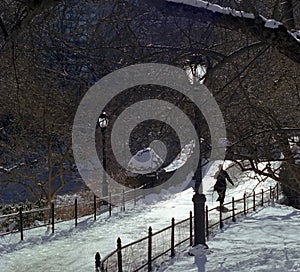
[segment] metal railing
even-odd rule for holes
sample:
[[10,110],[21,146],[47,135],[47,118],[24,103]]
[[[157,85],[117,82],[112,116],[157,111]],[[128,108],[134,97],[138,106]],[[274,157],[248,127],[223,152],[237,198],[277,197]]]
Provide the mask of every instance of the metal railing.
[[[109,193],[108,196],[101,199],[94,195],[92,200],[84,200],[80,202],[75,198],[73,204],[59,205],[52,203],[50,207],[33,209],[24,211],[21,206],[17,208],[17,212],[0,216],[0,237],[16,233],[20,233],[20,239],[24,240],[24,231],[36,228],[47,226],[51,227],[52,233],[54,233],[56,224],[74,219],[75,228],[78,223],[78,219],[85,216],[92,215],[95,221],[97,219],[97,215],[108,212],[111,217],[113,208],[120,207],[120,211],[125,211],[125,206],[132,202],[134,206],[138,200],[144,197],[144,192],[143,187],[133,189],[116,194]],[[120,206],[113,205],[112,203],[119,205]]]
[[[153,233],[150,226],[148,230],[148,235],[138,240],[123,246],[120,238],[117,239],[117,248],[112,252],[103,258],[101,262],[96,257],[96,272],[115,272],[152,271],[156,260],[163,258],[175,257],[175,249],[187,241],[191,247],[193,244],[193,216],[191,211],[188,218],[176,223],[173,217],[171,221],[171,225],[163,229]],[[278,198],[279,194],[279,189],[278,184],[274,187],[270,187],[267,191],[262,190],[258,193],[254,192],[250,195],[245,195],[239,199],[232,198],[232,201],[224,204],[224,208],[218,207],[210,209],[206,206],[205,214],[206,228],[206,238],[209,239],[216,227],[224,228],[224,223],[231,221],[236,222],[238,216],[245,215],[251,211],[256,211],[257,207],[266,205]],[[96,256],[100,257],[99,252]]]

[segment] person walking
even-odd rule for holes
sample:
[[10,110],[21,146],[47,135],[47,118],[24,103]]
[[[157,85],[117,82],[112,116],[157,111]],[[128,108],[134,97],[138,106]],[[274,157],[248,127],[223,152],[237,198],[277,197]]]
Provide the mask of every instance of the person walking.
[[217,191],[218,195],[218,197],[217,201],[220,201],[220,209],[222,209],[224,202],[226,192],[227,184],[226,180],[232,184],[233,186],[234,184],[229,175],[227,172],[228,171],[223,170],[222,164],[221,166],[220,164],[219,169],[217,172],[216,178],[217,180],[214,186],[214,191]]
[[97,252],[95,256],[95,272],[102,272],[103,270],[101,266],[101,256],[99,252]]

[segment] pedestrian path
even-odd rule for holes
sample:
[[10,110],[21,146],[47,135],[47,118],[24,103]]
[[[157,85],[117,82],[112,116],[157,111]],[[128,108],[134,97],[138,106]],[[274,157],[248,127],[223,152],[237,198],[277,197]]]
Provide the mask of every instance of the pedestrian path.
[[259,209],[259,210],[248,215],[236,223],[232,223],[222,230],[217,233],[208,243],[209,249],[202,255],[194,257],[187,254],[188,248],[176,255],[174,259],[161,265],[157,272],[167,271],[204,272],[239,272],[243,271],[268,272],[300,272],[300,241],[299,237],[300,229],[300,211],[291,207],[275,204],[277,205]]

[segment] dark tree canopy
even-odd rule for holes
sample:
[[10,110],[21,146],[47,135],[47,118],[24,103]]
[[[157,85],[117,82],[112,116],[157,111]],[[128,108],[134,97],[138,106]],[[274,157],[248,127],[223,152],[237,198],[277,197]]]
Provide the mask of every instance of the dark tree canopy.
[[[228,148],[227,158],[236,160],[244,170],[251,169],[262,175],[279,180],[278,173],[267,168],[262,170],[257,166],[261,160],[271,161],[280,158],[279,153],[284,155],[288,171],[300,185],[300,172],[295,164],[294,155],[289,146],[291,135],[296,135],[300,124],[299,66],[300,60],[300,44],[296,29],[300,27],[300,6],[298,1],[211,0],[208,4],[196,7],[187,4],[196,1],[136,0],[23,0],[0,1],[0,74],[1,94],[4,102],[0,110],[0,121],[1,169],[6,183],[17,183],[22,185],[36,196],[47,196],[49,202],[64,187],[72,175],[72,180],[78,178],[72,156],[71,132],[73,119],[77,108],[88,88],[105,75],[118,69],[132,64],[152,62],[167,63],[184,69],[195,76],[193,80],[203,80],[219,104],[225,119],[227,132],[231,144]],[[107,109],[111,123],[125,107],[139,100],[153,98],[166,99],[182,109],[196,125],[205,121],[190,101],[167,90],[160,90],[159,95],[143,86],[126,92],[110,103]],[[160,134],[171,151],[178,149],[168,135],[172,133],[166,128],[161,129],[161,124],[150,124],[156,131],[149,139],[155,138],[161,130],[166,132]],[[135,131],[132,141],[134,153],[149,142],[141,140],[141,133]],[[198,127],[200,134],[209,139],[209,130]],[[167,157],[170,161],[176,154],[171,153]],[[300,192],[294,184],[287,184],[292,187]],[[114,165],[108,157],[108,166]],[[144,135],[151,133],[145,128]],[[240,162],[248,161],[247,167]],[[220,6],[230,7],[227,11]],[[98,146],[101,151],[100,136]],[[212,4],[222,5],[217,7]]]

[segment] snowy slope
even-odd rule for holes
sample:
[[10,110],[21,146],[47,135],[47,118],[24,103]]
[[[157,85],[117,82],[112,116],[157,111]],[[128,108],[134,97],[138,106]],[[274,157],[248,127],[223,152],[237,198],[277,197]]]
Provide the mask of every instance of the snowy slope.
[[[164,191],[161,195],[148,197],[146,202],[139,202],[135,208],[127,209],[125,213],[116,214],[117,210],[114,210],[114,215],[110,219],[106,213],[98,217],[97,221],[93,221],[92,216],[80,219],[78,227],[74,229],[74,221],[61,223],[56,225],[55,235],[53,235],[44,227],[24,232],[24,241],[21,243],[19,234],[10,235],[0,238],[0,272],[11,272],[62,271],[94,271],[94,253],[98,251],[104,256],[116,248],[116,239],[121,236],[123,245],[139,238],[146,236],[148,227],[151,225],[154,231],[161,229],[169,225],[172,217],[176,220],[184,219],[188,217],[189,211],[193,209],[192,202],[193,189],[189,189],[176,195],[171,195]],[[241,197],[245,192],[250,193],[258,181],[249,182],[249,177],[237,174],[236,169],[230,168],[229,173],[234,179],[236,187],[229,186],[226,201],[230,201],[232,196]],[[204,180],[204,191],[207,197],[207,204],[209,208],[217,206],[216,199],[218,195],[212,193],[212,188],[215,181],[213,177],[218,166],[213,166],[210,170]],[[263,186],[267,188],[275,183],[269,179]]]

